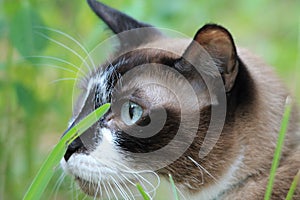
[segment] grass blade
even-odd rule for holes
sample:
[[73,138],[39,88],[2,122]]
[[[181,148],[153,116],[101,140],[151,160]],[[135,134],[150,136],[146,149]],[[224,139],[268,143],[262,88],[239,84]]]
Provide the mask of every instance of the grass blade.
[[103,105],[91,113],[78,123],[65,134],[63,138],[62,136],[60,143],[61,142],[67,145],[71,144],[71,143],[85,131],[97,121],[107,112],[110,107],[110,104],[108,103]]
[[149,196],[144,190],[140,184],[137,184],[136,186],[140,193],[144,199],[145,200],[151,200],[151,198]]
[[278,138],[276,147],[272,164],[270,174],[268,183],[265,195],[264,200],[269,200],[271,196],[273,187],[273,185],[275,178],[276,170],[277,170],[280,159],[282,147],[284,142],[285,135],[288,127],[291,110],[291,108],[292,106],[290,97],[288,96],[286,100],[285,108],[282,121],[281,124],[281,126]]
[[179,200],[178,194],[176,188],[174,181],[171,174],[169,174],[169,180],[171,184],[172,189],[174,197],[174,200]]
[[85,131],[103,116],[110,108],[110,104],[104,104],[86,117],[77,124],[66,133],[56,145],[51,152],[41,167],[22,200],[30,200],[34,199],[36,200],[40,199],[46,187],[54,173],[57,166],[64,155],[66,151],[67,146]]
[[300,170],[298,170],[298,172],[294,178],[293,182],[292,183],[286,198],[286,200],[292,200],[293,195],[296,188],[299,183],[300,179]]

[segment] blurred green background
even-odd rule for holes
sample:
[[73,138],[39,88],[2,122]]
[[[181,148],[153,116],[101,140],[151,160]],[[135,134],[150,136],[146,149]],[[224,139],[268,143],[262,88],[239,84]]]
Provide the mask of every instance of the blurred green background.
[[[68,64],[58,61],[59,58],[80,66],[81,60],[73,53],[51,41],[42,37],[41,33],[64,44],[85,57],[84,53],[74,42],[59,34],[39,28],[40,26],[57,29],[70,35],[75,38],[89,50],[97,43],[110,35],[105,26],[91,11],[84,0],[69,1],[57,0],[0,0],[0,160],[1,164],[0,189],[0,199],[21,199],[44,159],[64,131],[71,115],[73,85],[76,74],[72,72],[52,67],[55,66],[75,70]],[[150,23],[159,27],[173,29],[192,37],[197,30],[204,24],[208,22],[215,22],[228,28],[234,36],[236,43],[251,50],[265,59],[267,63],[271,64],[291,90],[295,90],[296,79],[300,77],[299,65],[300,43],[300,20],[299,15],[300,1],[296,0],[278,1],[267,0],[235,1],[173,0],[174,1],[160,0],[145,1],[137,0],[103,0],[103,2],[124,12],[142,21]],[[60,170],[58,169],[45,194],[46,199],[76,199],[76,193],[69,191],[73,184],[67,178],[59,185]],[[48,56],[48,58],[39,58],[42,56]]]

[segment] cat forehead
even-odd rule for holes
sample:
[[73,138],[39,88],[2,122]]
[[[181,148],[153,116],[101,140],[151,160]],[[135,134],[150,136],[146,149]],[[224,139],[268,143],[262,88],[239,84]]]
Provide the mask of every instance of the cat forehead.
[[[113,55],[109,58],[109,62],[103,64],[98,68],[90,75],[88,84],[84,88],[91,88],[99,84],[102,84],[104,80],[108,78],[110,74],[115,73],[119,70],[122,75],[126,70],[130,70],[130,67],[134,67],[137,65],[146,63],[159,62],[163,59],[167,57],[168,58],[176,59],[181,57],[187,47],[190,43],[192,39],[182,38],[171,38],[164,37],[158,38],[154,41],[146,43],[132,50],[124,51],[122,55]],[[127,69],[119,69],[123,66],[129,64]]]
[[191,43],[192,39],[184,38],[173,38],[161,37],[156,40],[142,45],[140,48],[149,48],[158,49],[162,49],[165,51],[171,52],[174,54],[181,56],[184,52],[190,43]]
[[[87,95],[94,95],[96,99],[100,100],[100,104],[106,103],[111,101],[111,95],[116,86],[118,85],[118,91],[128,90],[131,88],[139,88],[145,91],[148,91],[152,96],[161,93],[167,90],[156,89],[158,88],[153,89],[153,85],[161,83],[161,76],[166,80],[164,84],[168,86],[168,82],[176,82],[178,77],[179,76],[166,75],[166,71],[156,67],[144,74],[142,69],[139,73],[134,69],[146,64],[161,64],[172,69],[174,64],[175,60],[180,58],[191,41],[189,39],[175,38],[161,38],[154,42],[148,43],[120,55],[114,55],[108,60],[112,61],[103,64],[93,72],[89,79],[88,83],[85,87],[87,91]],[[152,86],[143,87],[142,84],[147,80],[149,84],[149,78],[153,82]],[[125,81],[123,77],[126,74],[130,74],[130,78]],[[207,57],[202,63],[207,63]],[[169,98],[169,95],[165,96]]]
[[[163,81],[160,80],[162,76],[168,80],[173,79],[169,76],[166,76],[164,71],[155,66],[155,63],[163,63],[162,65],[171,65],[174,58],[170,54],[161,55],[159,52],[147,49],[144,49],[143,52],[139,51],[133,51],[119,57],[112,62],[108,64],[107,63],[98,68],[97,71],[90,76],[89,80],[85,87],[85,105],[89,104],[97,107],[105,103],[111,102],[113,94],[119,94],[123,95],[122,97],[115,95],[119,99],[124,97],[124,95],[129,96],[136,96],[136,91],[142,91],[139,96],[141,98],[153,97],[165,94],[165,97],[168,97],[162,88],[156,86]],[[165,63],[162,62],[172,62],[170,63]],[[150,68],[153,70],[146,70]]]
[[113,57],[108,60],[112,61],[103,64],[97,69],[92,73],[88,79],[89,80],[87,84],[84,88],[90,91],[95,87],[103,89],[114,83],[114,81],[127,72],[138,66],[143,65],[149,63],[159,63],[168,65],[171,62],[180,57],[179,53],[182,50],[170,51],[170,48],[157,48],[156,44],[149,45],[138,48],[122,54],[123,55],[117,55],[111,56]]

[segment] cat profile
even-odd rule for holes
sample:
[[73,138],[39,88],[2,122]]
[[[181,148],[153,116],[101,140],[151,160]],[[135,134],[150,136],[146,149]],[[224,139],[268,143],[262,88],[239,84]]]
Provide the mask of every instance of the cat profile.
[[[176,186],[184,199],[206,200],[221,199],[263,199],[267,185],[269,174],[285,104],[290,94],[274,74],[269,66],[245,49],[236,47],[232,36],[228,30],[216,24],[207,24],[200,28],[192,40],[169,38],[158,29],[152,26],[138,21],[95,0],[87,0],[90,7],[108,26],[116,36],[120,44],[107,63],[99,63],[99,67],[89,74],[86,83],[83,87],[83,97],[78,103],[70,123],[70,128],[103,103],[111,103],[111,110],[70,145],[61,163],[64,170],[76,179],[82,190],[89,195],[106,199],[137,199],[139,195],[136,184],[141,183],[151,197],[161,179],[168,179],[169,173],[173,178]],[[299,127],[298,111],[293,107],[291,118],[273,188],[272,199],[284,199],[295,176],[300,168]],[[294,195],[294,199],[300,199],[300,191],[299,186]]]

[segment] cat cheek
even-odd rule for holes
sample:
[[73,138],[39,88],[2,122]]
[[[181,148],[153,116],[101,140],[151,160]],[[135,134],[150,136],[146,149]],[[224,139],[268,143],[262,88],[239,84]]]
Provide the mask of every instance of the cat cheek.
[[116,145],[116,139],[113,134],[111,130],[111,129],[106,128],[102,128],[100,129],[101,139],[96,146],[95,150],[91,152],[91,156],[95,156],[96,158],[105,162],[109,162],[111,160],[116,160],[120,159],[118,153]]
[[114,139],[112,133],[109,129],[105,128],[102,128],[101,131],[103,138],[103,140],[111,144],[114,144]]

